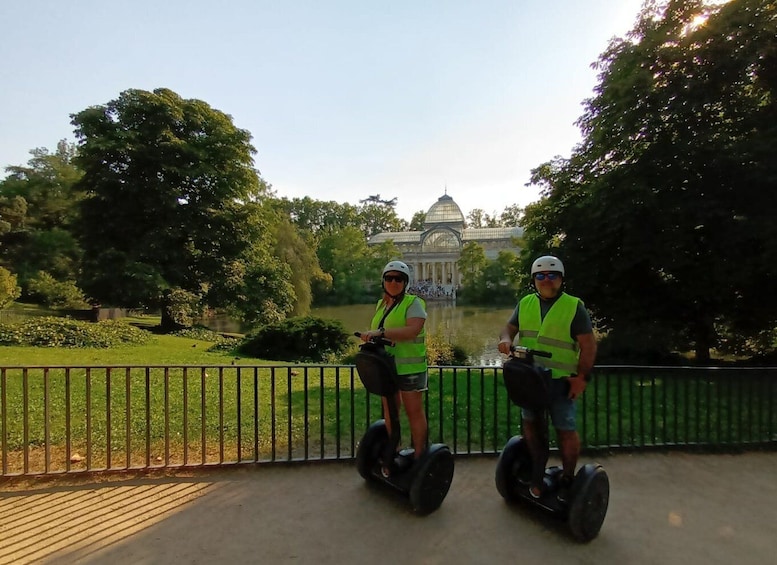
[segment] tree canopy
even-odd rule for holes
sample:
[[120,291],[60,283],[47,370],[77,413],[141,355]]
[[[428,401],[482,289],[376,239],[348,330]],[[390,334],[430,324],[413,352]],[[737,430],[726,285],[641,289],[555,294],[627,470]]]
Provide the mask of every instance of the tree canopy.
[[276,221],[272,208],[260,205],[269,188],[255,171],[250,133],[234,126],[231,117],[198,100],[186,100],[166,88],[150,92],[132,89],[104,105],[90,108],[71,116],[79,144],[76,162],[84,173],[77,186],[85,195],[81,208],[80,239],[86,258],[83,264],[82,288],[97,301],[123,306],[159,306],[168,290],[179,289],[201,297],[205,305],[232,307],[253,321],[278,319],[291,310],[294,297],[289,266],[271,252],[273,244],[266,236]]
[[528,245],[526,260],[551,249],[565,260],[571,287],[587,301],[602,328],[623,331],[630,327],[637,339],[659,339],[676,346],[694,348],[698,361],[707,361],[711,347],[755,350],[773,345],[777,316],[777,297],[769,290],[777,285],[777,199],[774,195],[777,164],[772,154],[777,143],[777,9],[775,1],[736,0],[716,6],[697,0],[673,0],[660,4],[647,2],[635,27],[627,38],[614,40],[598,60],[599,83],[579,122],[585,138],[568,159],[558,158],[535,169],[531,180],[542,188],[542,200],[528,207],[523,221]]

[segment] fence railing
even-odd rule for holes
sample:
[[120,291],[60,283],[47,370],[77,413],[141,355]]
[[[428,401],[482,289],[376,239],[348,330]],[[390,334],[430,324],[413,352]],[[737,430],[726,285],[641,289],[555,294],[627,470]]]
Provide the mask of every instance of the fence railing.
[[[365,391],[353,366],[314,365],[228,366],[122,366],[0,367],[0,445],[2,456],[0,477],[31,475],[320,460],[353,458],[360,437],[370,423],[380,417],[380,399]],[[777,368],[714,368],[622,366],[601,366],[578,404],[578,426],[584,451],[680,447],[687,448],[734,449],[777,446]],[[432,367],[425,399],[431,442],[445,442],[456,455],[495,454],[520,428],[520,409],[510,403],[503,385],[500,367]],[[405,431],[403,441],[409,445],[409,431]],[[403,415],[403,429],[410,430]]]

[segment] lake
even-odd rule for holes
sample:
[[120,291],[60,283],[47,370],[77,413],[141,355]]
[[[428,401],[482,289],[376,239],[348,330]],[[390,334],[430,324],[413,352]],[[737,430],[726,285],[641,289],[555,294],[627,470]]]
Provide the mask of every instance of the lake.
[[[427,302],[428,318],[426,324],[427,333],[442,336],[449,342],[460,347],[466,351],[471,364],[481,366],[500,365],[504,357],[496,350],[500,331],[513,311],[513,307],[505,308],[460,306],[447,302]],[[348,332],[363,331],[367,330],[375,309],[375,304],[355,305],[313,308],[310,315],[323,318],[340,320]],[[213,318],[203,322],[209,327],[220,332],[239,332],[240,330],[234,322],[219,318]]]

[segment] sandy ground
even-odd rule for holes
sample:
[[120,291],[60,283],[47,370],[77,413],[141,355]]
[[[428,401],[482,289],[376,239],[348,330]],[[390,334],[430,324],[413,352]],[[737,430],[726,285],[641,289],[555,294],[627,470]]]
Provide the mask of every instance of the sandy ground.
[[358,475],[352,463],[246,467],[191,472],[172,476],[101,480],[71,478],[2,485],[0,496],[0,563],[137,564],[285,563],[304,564],[489,564],[496,563],[729,564],[764,564],[776,562],[777,452],[730,455],[652,454],[620,455],[598,458],[609,474],[611,493],[609,510],[599,536],[588,544],[580,544],[569,535],[566,525],[523,504],[507,505],[494,487],[495,458],[458,459],[451,489],[441,508],[427,517],[413,516],[406,501],[392,492],[369,487]]

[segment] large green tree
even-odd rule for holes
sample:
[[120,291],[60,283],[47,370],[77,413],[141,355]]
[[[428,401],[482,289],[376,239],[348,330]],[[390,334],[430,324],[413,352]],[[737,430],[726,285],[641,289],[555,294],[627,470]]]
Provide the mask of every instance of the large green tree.
[[600,81],[579,122],[585,137],[569,158],[549,162],[535,169],[533,181],[542,187],[543,200],[529,207],[524,221],[528,245],[527,260],[551,248],[564,258],[574,290],[585,298],[602,327],[625,333],[631,328],[636,339],[648,340],[652,334],[677,348],[693,348],[699,361],[708,361],[711,349],[736,341],[743,346],[772,345],[777,317],[777,249],[777,201],[775,197],[777,124],[777,4],[771,0],[733,0],[722,5],[710,5],[699,0],[674,0],[658,4],[648,2],[630,36],[614,40],[599,59]]
[[272,207],[260,205],[270,190],[253,167],[255,150],[248,131],[236,127],[230,116],[197,99],[184,99],[167,88],[151,92],[131,89],[106,104],[87,109],[71,116],[80,148],[76,160],[84,175],[77,185],[84,193],[80,238],[85,253],[82,286],[92,298],[110,304],[131,307],[164,307],[164,299],[177,289],[201,298],[204,306],[231,308],[251,323],[281,318],[293,308],[294,294],[289,266],[273,254],[273,242],[266,236],[273,231],[276,214]]
[[80,269],[81,249],[72,231],[80,222],[79,202],[83,196],[76,186],[82,172],[74,165],[75,144],[60,141],[55,152],[50,152],[44,148],[35,149],[30,152],[32,156],[27,165],[7,167],[8,176],[0,182],[0,261],[18,275],[22,287],[26,290],[30,279],[42,270],[58,281],[75,280]]

